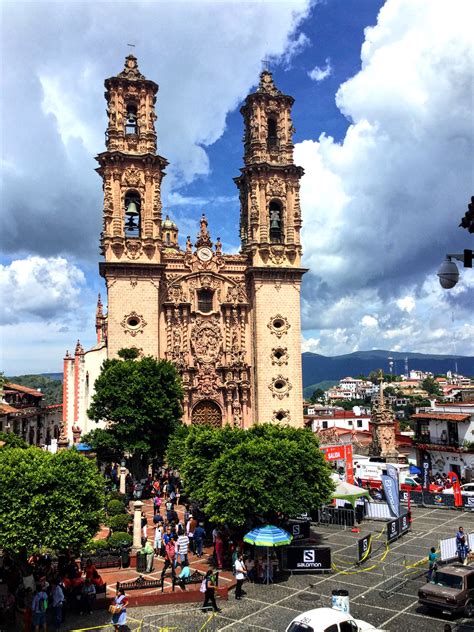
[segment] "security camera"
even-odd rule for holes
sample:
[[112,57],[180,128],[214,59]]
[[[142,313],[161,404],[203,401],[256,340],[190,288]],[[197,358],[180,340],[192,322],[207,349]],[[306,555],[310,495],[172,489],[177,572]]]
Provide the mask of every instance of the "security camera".
[[441,286],[445,289],[452,289],[457,283],[459,279],[459,273],[457,265],[449,258],[446,258],[442,263],[437,273]]

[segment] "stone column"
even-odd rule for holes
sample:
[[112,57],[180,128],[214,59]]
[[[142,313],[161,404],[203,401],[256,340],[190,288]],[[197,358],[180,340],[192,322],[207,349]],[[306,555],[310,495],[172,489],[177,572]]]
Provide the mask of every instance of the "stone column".
[[119,488],[120,494],[125,494],[126,492],[126,487],[125,483],[126,479],[126,467],[122,466],[120,468],[120,484]]
[[136,552],[138,550],[142,548],[141,539],[142,532],[141,525],[141,514],[143,503],[139,500],[133,502],[134,511],[133,532],[133,541],[132,550]]

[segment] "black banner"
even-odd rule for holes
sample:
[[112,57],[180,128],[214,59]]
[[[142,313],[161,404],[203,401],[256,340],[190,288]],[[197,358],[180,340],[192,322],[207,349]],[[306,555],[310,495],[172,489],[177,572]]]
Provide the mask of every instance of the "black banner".
[[391,542],[397,539],[402,536],[410,530],[410,524],[408,518],[408,514],[406,513],[398,518],[392,520],[387,523],[387,541]]
[[430,464],[428,460],[424,460],[422,466],[423,472],[422,470],[423,475],[422,484],[423,490],[428,491],[429,491],[429,483],[430,485],[429,476],[429,472]]
[[372,538],[372,534],[368,534],[362,538],[358,539],[358,564],[369,559],[371,555],[372,549],[372,544],[371,542]]
[[298,541],[302,540],[309,539],[310,535],[310,522],[306,521],[294,520],[289,520],[286,526],[286,528],[293,537],[293,541]]
[[329,547],[301,546],[288,546],[282,552],[282,566],[283,570],[292,571],[317,572],[331,570],[331,550]]

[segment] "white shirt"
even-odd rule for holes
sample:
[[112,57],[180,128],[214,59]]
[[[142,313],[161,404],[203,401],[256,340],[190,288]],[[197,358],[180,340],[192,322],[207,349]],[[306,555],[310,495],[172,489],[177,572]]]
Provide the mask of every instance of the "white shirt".
[[238,559],[235,562],[235,576],[237,580],[241,580],[245,578],[245,573],[246,569],[244,563]]

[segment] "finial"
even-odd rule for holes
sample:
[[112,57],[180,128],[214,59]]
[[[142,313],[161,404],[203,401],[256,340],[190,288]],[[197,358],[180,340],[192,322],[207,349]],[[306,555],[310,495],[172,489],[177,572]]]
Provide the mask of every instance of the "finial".
[[212,247],[212,243],[208,229],[208,222],[206,217],[204,213],[203,213],[200,220],[200,231],[198,234],[196,244],[195,243],[196,248],[204,246]]

